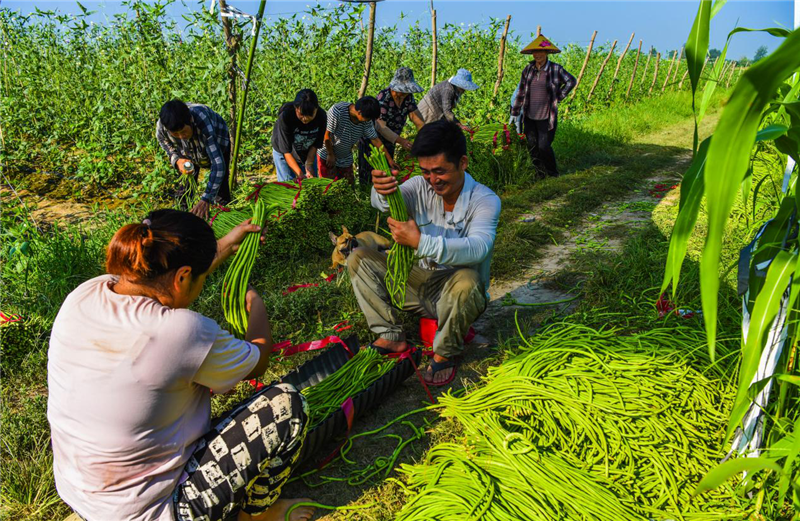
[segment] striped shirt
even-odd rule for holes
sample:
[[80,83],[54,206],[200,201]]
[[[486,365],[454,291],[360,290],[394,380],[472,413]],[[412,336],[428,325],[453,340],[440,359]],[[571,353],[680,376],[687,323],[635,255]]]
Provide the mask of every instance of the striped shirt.
[[[327,129],[330,133],[333,146],[333,151],[336,158],[335,167],[350,167],[353,163],[352,149],[361,138],[376,139],[378,136],[372,121],[353,123],[350,117],[349,109],[352,104],[348,102],[341,102],[332,106],[328,112]],[[317,151],[318,155],[323,161],[327,160],[327,150],[325,146]]]
[[191,114],[192,137],[186,140],[173,137],[158,119],[156,127],[156,136],[160,146],[167,154],[171,164],[175,166],[179,158],[187,158],[199,166],[210,168],[207,185],[201,199],[209,203],[213,203],[229,168],[225,157],[230,157],[231,141],[227,124],[221,116],[205,105],[189,103],[188,107]]
[[[557,104],[565,98],[576,85],[576,79],[559,64],[552,62],[548,60],[543,68],[547,78],[547,88],[550,98],[549,123],[548,130],[554,130],[558,113]],[[511,116],[515,117],[521,114],[525,117],[529,117],[530,109],[527,105],[529,101],[529,88],[534,75],[535,61],[531,61],[523,70],[516,98],[511,108]]]

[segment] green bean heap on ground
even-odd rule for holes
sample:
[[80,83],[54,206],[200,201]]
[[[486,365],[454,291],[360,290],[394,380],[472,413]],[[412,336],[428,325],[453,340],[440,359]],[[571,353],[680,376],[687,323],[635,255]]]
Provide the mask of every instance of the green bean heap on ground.
[[[221,301],[224,314],[232,333],[239,338],[243,338],[247,330],[248,318],[245,299],[251,272],[257,256],[261,233],[253,232],[247,235],[239,247],[223,279]],[[263,201],[259,200],[254,205],[252,223],[263,227],[267,216],[275,209],[274,205],[268,207]]]
[[364,348],[357,353],[340,368],[316,385],[305,388],[300,392],[306,397],[309,409],[310,425],[315,426],[341,407],[342,403],[347,399],[366,389],[394,366],[396,360],[383,357],[371,348]]
[[[414,250],[410,247],[394,243],[387,256],[387,272],[385,278],[385,284],[393,305],[402,310],[405,302],[405,295],[408,277],[414,262]],[[397,190],[386,197],[389,206],[391,219],[403,222],[408,221],[408,214],[406,205],[398,185]],[[387,159],[379,149],[372,147],[368,162],[376,170],[384,171],[387,175],[392,175]]]
[[[721,489],[698,498],[691,495],[697,483],[723,456],[724,428],[732,394],[727,376],[703,359],[704,340],[699,331],[686,326],[660,329],[625,337],[614,331],[596,331],[586,327],[561,324],[525,341],[521,354],[490,370],[481,385],[461,399],[450,395],[441,398],[442,415],[456,420],[465,430],[465,442],[441,444],[431,449],[422,465],[403,465],[409,499],[396,518],[403,521],[456,519],[515,520],[612,519],[616,521],[656,519],[719,519],[744,518],[734,493]],[[690,362],[699,362],[705,372],[695,370]]]

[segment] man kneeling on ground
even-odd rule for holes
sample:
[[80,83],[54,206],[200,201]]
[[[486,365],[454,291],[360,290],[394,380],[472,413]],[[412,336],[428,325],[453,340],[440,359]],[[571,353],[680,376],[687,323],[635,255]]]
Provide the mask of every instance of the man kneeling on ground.
[[[433,346],[434,356],[426,371],[425,380],[432,385],[446,385],[454,379],[459,355],[463,352],[464,338],[471,324],[485,311],[488,301],[489,271],[501,205],[499,197],[487,187],[478,183],[467,172],[466,138],[457,123],[440,120],[423,126],[414,142],[411,154],[418,159],[423,175],[409,179],[399,187],[408,210],[409,220],[403,223],[388,218],[389,227],[395,242],[415,249],[420,262],[409,274],[404,309],[439,321]],[[409,347],[384,282],[387,266],[387,255],[365,248],[357,248],[349,255],[347,264],[355,294],[371,330],[380,337],[371,345],[383,352],[403,352]],[[382,211],[389,211],[386,196],[399,189],[396,178],[376,169],[372,174],[372,205]]]

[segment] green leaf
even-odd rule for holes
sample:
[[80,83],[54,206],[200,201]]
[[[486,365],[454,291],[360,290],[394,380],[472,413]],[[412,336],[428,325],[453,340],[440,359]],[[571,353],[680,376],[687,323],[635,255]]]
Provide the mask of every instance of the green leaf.
[[695,103],[695,97],[708,50],[709,34],[709,27],[711,15],[711,0],[701,0],[696,17],[685,46],[685,50],[687,61],[687,65],[692,91],[692,107],[695,114],[695,123],[693,143],[693,152],[696,152],[698,147],[698,128],[697,113]]
[[747,334],[747,341],[743,348],[742,359],[739,376],[739,387],[733,413],[730,418],[727,432],[727,436],[731,435],[739,425],[751,401],[749,391],[753,377],[756,373],[767,334],[775,319],[781,306],[781,302],[796,268],[797,254],[784,251],[780,251],[775,257],[769,267],[764,285],[756,298]]
[[694,493],[696,495],[701,494],[707,491],[719,487],[729,479],[743,472],[756,472],[769,469],[777,472],[781,472],[781,468],[775,461],[764,458],[757,458],[741,457],[724,462],[708,472],[698,485]]
[[785,134],[790,128],[784,125],[774,124],[763,128],[757,132],[756,137],[757,142],[770,140],[774,140],[779,137]]
[[791,474],[792,465],[800,453],[800,426],[800,418],[795,423],[793,429],[793,433],[772,445],[774,446],[790,437],[792,442],[790,450],[783,467],[783,473],[781,476],[779,483],[779,497],[778,504],[782,504],[788,490]]
[[680,189],[680,195],[679,212],[674,225],[670,239],[670,244],[666,264],[664,277],[660,294],[664,292],[672,281],[672,295],[674,299],[679,281],[682,264],[685,258],[689,239],[696,223],[704,191],[704,182],[703,171],[711,137],[703,141],[688,170],[684,175]]
[[712,7],[711,12],[711,18],[713,19],[727,2],[727,0],[715,0]]
[[752,148],[761,119],[761,114],[781,84],[800,67],[800,29],[790,34],[778,49],[748,69],[737,83],[720,119],[710,145],[704,173],[708,218],[708,232],[701,260],[701,296],[711,358],[714,359],[719,281],[718,271],[724,229],[736,196],[736,192],[749,164]]

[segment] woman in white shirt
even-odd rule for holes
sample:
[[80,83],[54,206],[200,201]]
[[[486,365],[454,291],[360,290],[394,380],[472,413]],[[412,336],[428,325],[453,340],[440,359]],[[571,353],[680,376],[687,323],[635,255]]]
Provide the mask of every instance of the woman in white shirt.
[[[225,393],[243,379],[260,377],[267,368],[272,342],[270,325],[262,299],[251,287],[245,298],[250,320],[244,341],[237,339],[212,320],[188,309],[202,290],[206,277],[235,251],[248,232],[259,232],[259,227],[245,222],[217,242],[208,223],[193,214],[172,210],[151,212],[143,222],[122,227],[108,245],[105,275],[87,281],[74,290],[63,303],[53,327],[48,356],[48,418],[51,424],[55,478],[59,495],[86,521],[130,520],[143,521],[223,520],[262,521],[283,519],[290,507],[301,500],[279,500],[280,491],[298,458],[307,427],[306,403],[295,388],[283,384],[263,389],[211,427],[210,420],[210,391]],[[301,506],[290,513],[294,521],[309,519],[314,510]]]

